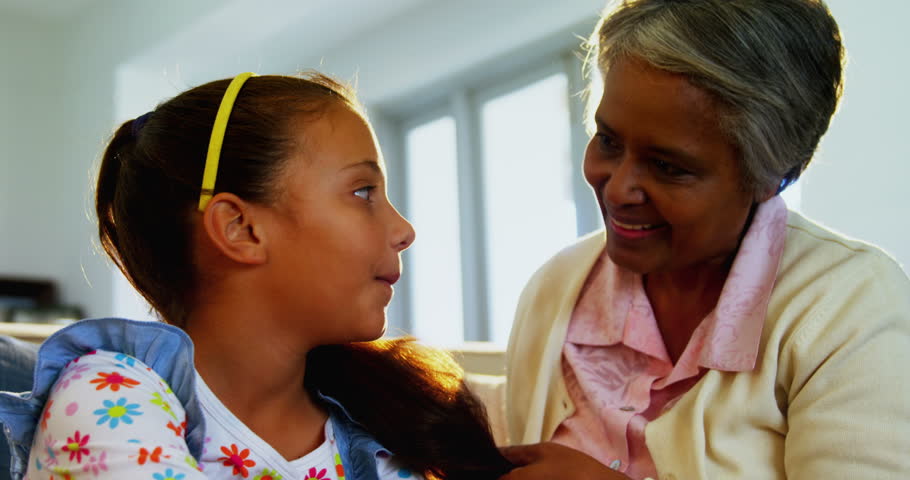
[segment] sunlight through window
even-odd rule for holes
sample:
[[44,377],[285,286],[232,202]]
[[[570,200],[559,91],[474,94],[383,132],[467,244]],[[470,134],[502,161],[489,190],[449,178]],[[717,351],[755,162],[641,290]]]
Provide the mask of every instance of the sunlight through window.
[[551,256],[576,237],[576,215],[572,189],[567,78],[561,72],[487,102],[482,108],[482,126],[489,290],[489,301],[491,341],[504,345],[507,341],[519,295],[532,273]]
[[406,153],[408,160],[407,188],[408,192],[408,215],[417,233],[417,240],[405,254],[404,260],[410,269],[412,283],[415,287],[411,296],[411,309],[412,333],[425,342],[437,345],[456,345],[464,341],[463,324],[461,251],[458,198],[458,187],[455,121],[450,117],[444,117],[413,128],[407,135]]

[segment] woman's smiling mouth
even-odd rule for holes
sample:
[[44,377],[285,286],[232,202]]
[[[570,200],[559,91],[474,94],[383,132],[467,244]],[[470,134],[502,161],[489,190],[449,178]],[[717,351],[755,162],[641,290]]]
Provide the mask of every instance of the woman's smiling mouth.
[[665,223],[658,224],[642,223],[631,223],[621,222],[610,216],[609,226],[611,230],[619,236],[630,239],[638,239],[648,237],[660,231],[669,226]]

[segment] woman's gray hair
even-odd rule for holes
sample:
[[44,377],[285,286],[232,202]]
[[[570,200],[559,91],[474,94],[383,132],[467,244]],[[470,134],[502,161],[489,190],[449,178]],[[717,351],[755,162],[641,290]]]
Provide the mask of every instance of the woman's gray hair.
[[694,85],[710,93],[719,103],[722,128],[740,151],[744,187],[757,194],[784,187],[796,180],[811,160],[820,139],[827,129],[841,96],[844,53],[838,25],[822,0],[627,0],[607,9],[590,40],[600,71],[604,74],[615,61],[626,57],[639,58],[659,69],[684,75]]

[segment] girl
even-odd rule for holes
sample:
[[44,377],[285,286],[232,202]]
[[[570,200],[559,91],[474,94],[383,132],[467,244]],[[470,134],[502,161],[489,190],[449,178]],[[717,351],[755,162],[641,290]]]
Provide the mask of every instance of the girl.
[[385,310],[400,274],[400,253],[414,241],[414,231],[387,199],[383,161],[369,123],[351,92],[325,76],[313,74],[303,78],[244,74],[191,89],[119,128],[104,153],[97,183],[96,204],[101,242],[106,252],[167,324],[116,319],[85,320],[61,331],[43,344],[30,397],[0,397],[0,416],[13,449],[12,478],[147,478],[151,480],[213,478],[348,480],[433,476],[443,478],[497,478],[511,467],[494,446],[481,404],[466,390],[459,370],[449,357],[406,340],[378,340],[386,326]]

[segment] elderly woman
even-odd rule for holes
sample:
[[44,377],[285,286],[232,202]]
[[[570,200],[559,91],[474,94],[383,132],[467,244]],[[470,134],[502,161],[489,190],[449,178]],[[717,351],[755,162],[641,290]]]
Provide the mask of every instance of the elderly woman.
[[507,450],[508,457],[524,466],[507,475],[510,480],[537,478],[782,479],[906,479],[910,473],[910,282],[897,264],[877,248],[833,233],[788,210],[777,194],[805,170],[835,110],[842,88],[843,51],[838,26],[821,0],[641,0],[624,2],[602,19],[596,31],[598,65],[605,87],[595,115],[597,129],[585,153],[584,173],[600,204],[605,228],[556,255],[530,279],[519,305],[509,347],[507,400],[511,439],[514,443],[544,443]]

